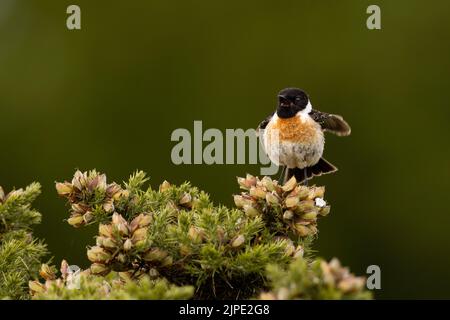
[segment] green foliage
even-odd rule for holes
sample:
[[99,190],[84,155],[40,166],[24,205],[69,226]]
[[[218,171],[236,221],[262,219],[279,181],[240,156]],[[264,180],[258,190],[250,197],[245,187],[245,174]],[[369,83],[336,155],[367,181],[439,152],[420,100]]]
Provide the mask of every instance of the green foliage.
[[[91,272],[98,275],[107,275],[110,271],[130,273],[134,278],[146,274],[151,274],[166,278],[172,283],[180,286],[191,285],[196,286],[195,298],[226,298],[249,297],[255,294],[264,285],[266,264],[272,261],[286,263],[291,260],[296,251],[291,240],[279,237],[268,231],[261,216],[249,216],[244,211],[214,205],[206,193],[185,183],[180,186],[173,186],[165,181],[156,191],[150,187],[144,188],[146,177],[142,172],[136,172],[123,187],[114,183],[108,184],[104,175],[92,171],[83,173],[77,172],[71,182],[57,183],[57,189],[60,195],[68,199],[72,209],[71,218],[76,216],[81,219],[73,226],[79,226],[89,223],[100,222],[96,245],[88,249],[88,258],[92,261]],[[110,186],[114,186],[114,193],[109,193]],[[99,197],[94,194],[104,195]]]
[[261,294],[259,298],[272,300],[277,299],[281,300],[292,299],[372,299],[371,293],[365,290],[365,279],[362,277],[356,277],[350,273],[348,269],[342,267],[337,259],[333,259],[328,263],[322,259],[318,259],[309,264],[304,258],[298,258],[291,263],[287,268],[274,264],[268,265],[267,269],[267,273],[271,286],[272,290]]
[[30,229],[32,225],[40,222],[41,217],[40,213],[31,208],[31,204],[40,193],[40,185],[34,182],[24,190],[22,189],[14,190],[6,195],[0,186],[0,299],[25,299],[29,298],[28,287],[28,281],[33,278],[37,277],[42,258],[47,254],[47,249],[43,242],[33,239]]
[[[0,297],[27,298],[26,282],[34,299],[243,299],[258,296],[264,299],[336,299],[371,298],[364,288],[364,279],[355,277],[336,260],[327,263],[321,260],[314,260],[311,244],[318,234],[317,221],[329,213],[330,207],[323,198],[324,187],[298,185],[294,178],[283,185],[267,177],[261,179],[248,175],[237,180],[244,192],[235,196],[236,209],[212,204],[208,194],[186,183],[176,187],[165,181],[156,189],[146,186],[148,179],[143,171],[136,171],[124,184],[108,183],[106,175],[93,170],[88,172],[76,171],[72,180],[56,184],[57,193],[66,199],[71,208],[68,223],[76,228],[92,224],[98,224],[98,233],[94,245],[88,248],[87,256],[91,263],[90,268],[74,274],[66,262],[62,261],[59,278],[55,267],[44,264],[39,268],[41,258],[46,252],[45,244],[32,239],[29,226],[40,221],[40,214],[31,208],[31,203],[39,193],[39,184],[33,184],[24,190],[13,191],[6,196],[0,188]],[[37,280],[38,274],[45,282]]]
[[35,290],[34,299],[41,300],[107,300],[129,300],[188,299],[192,297],[194,288],[190,286],[180,287],[170,284],[164,279],[151,280],[149,276],[143,276],[139,279],[132,280],[122,277],[117,273],[113,272],[105,277],[93,275],[88,271],[80,272],[79,277],[74,277],[70,278],[67,273],[60,278],[55,280],[47,280],[45,285],[35,282],[30,283],[30,287]]

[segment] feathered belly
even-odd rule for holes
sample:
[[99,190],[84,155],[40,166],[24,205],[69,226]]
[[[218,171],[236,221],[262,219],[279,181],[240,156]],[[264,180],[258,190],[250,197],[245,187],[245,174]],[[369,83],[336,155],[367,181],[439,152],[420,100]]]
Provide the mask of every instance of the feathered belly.
[[264,133],[264,146],[270,160],[277,165],[287,166],[289,168],[302,168],[311,166],[317,163],[323,154],[324,144],[324,136],[319,124],[315,122],[307,116],[303,119],[299,116],[287,119],[282,119],[275,116],[267,126]]

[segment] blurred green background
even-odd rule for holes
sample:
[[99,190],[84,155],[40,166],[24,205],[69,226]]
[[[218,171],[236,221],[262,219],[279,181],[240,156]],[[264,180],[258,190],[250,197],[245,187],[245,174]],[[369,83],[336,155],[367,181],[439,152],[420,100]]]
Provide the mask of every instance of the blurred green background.
[[[320,235],[315,247],[324,258],[338,257],[356,273],[363,274],[369,264],[378,264],[382,272],[382,289],[376,292],[377,298],[450,298],[450,215],[448,201],[450,171],[448,141],[450,134],[449,117],[450,55],[449,1],[376,1],[382,12],[382,30],[368,30],[366,8],[372,1],[109,1],[36,1],[0,0],[0,183],[6,189],[24,186],[33,181],[42,182],[44,192],[35,204],[43,214],[43,222],[35,232],[47,242],[57,264],[64,257],[71,263],[86,266],[85,247],[93,242],[95,228],[75,230],[63,220],[68,217],[68,209],[54,191],[54,180],[70,179],[75,169],[97,169],[108,174],[108,179],[122,182],[137,168],[148,172],[155,187],[165,179],[178,184],[186,179],[210,193],[215,202],[232,205],[232,194],[238,192],[235,176],[247,173],[260,174],[257,165],[172,165],[170,133],[177,128],[193,129],[193,120],[203,120],[203,128],[253,128],[276,107],[276,93],[286,86],[302,87],[310,94],[313,105],[320,110],[342,114],[352,126],[353,135],[343,139],[328,135],[325,157],[341,169],[338,173],[314,181],[327,186],[327,199],[332,203],[332,214],[319,222]],[[66,7],[74,2],[82,8],[82,31],[69,31],[66,27]]]

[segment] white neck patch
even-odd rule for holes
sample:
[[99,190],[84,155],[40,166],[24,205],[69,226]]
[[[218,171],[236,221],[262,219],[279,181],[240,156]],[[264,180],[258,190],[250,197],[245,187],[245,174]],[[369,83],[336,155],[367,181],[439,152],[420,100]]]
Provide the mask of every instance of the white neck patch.
[[306,120],[309,116],[309,114],[312,110],[312,106],[309,100],[308,103],[306,107],[302,110],[297,113],[297,117],[298,115],[302,120]]
[[300,113],[305,114],[309,114],[312,110],[312,106],[309,100],[308,103],[306,107],[302,110],[301,109]]

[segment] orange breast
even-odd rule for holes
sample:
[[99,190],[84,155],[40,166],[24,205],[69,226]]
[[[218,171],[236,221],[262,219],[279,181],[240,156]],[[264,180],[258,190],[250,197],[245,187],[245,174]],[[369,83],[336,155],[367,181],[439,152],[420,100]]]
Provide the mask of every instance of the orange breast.
[[289,141],[303,143],[313,143],[317,139],[321,132],[321,130],[317,127],[318,125],[312,119],[308,119],[302,120],[299,116],[295,116],[287,119],[279,118],[274,124],[272,129],[278,130],[280,140],[285,141]]

